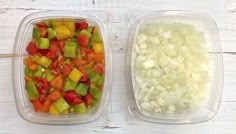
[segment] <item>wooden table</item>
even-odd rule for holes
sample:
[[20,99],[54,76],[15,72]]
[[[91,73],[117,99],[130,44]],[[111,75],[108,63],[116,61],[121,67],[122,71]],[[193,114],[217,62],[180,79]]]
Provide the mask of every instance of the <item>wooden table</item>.
[[[136,0],[79,0],[57,0],[23,0],[19,1],[13,0],[0,0],[0,57],[0,86],[0,133],[9,134],[15,133],[18,134],[30,134],[77,133],[86,133],[84,134],[93,133],[117,133],[144,134],[148,133],[169,134],[236,134],[236,1],[230,0],[223,1],[219,0]],[[23,17],[30,13],[45,10],[80,10],[83,9],[104,9],[112,13],[112,35],[113,41],[112,45],[113,55],[113,83],[111,101],[111,119],[109,124],[103,125],[78,125],[56,126],[33,124],[25,121],[20,117],[16,111],[12,88],[11,67],[11,58],[8,57],[12,52],[17,27]],[[125,58],[125,45],[127,30],[127,25],[130,20],[126,17],[128,11],[133,9],[156,10],[191,10],[206,13],[213,17],[219,27],[221,42],[223,50],[224,62],[224,84],[223,95],[219,111],[213,119],[207,122],[189,125],[174,125],[152,124],[134,124],[129,122],[128,117],[126,89],[124,80],[125,68],[124,62]]]

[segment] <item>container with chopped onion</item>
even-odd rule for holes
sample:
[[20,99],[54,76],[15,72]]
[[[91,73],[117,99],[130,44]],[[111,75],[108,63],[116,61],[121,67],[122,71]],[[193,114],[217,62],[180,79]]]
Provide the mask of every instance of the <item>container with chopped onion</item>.
[[129,107],[135,116],[146,121],[165,123],[192,123],[205,121],[213,117],[216,113],[218,109],[221,95],[222,85],[222,56],[219,41],[217,27],[214,21],[207,15],[189,12],[179,11],[163,11],[161,12],[157,12],[145,13],[135,17],[135,18],[131,23],[128,44],[127,60],[128,68],[128,79],[130,87],[129,94],[130,96]]

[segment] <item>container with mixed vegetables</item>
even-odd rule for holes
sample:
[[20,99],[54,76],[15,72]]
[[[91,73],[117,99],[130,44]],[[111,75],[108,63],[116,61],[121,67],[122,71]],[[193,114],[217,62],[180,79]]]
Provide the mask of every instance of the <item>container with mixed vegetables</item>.
[[140,110],[150,114],[161,113],[167,114],[184,113],[195,110],[202,104],[206,97],[209,74],[208,70],[209,62],[208,51],[204,37],[204,33],[192,25],[183,23],[159,22],[157,23],[151,22],[149,23],[143,23],[140,27],[138,31],[134,42],[132,56],[132,75],[134,92],[137,104]]
[[35,112],[46,112],[54,115],[71,113],[80,114],[84,113],[97,106],[101,97],[102,93],[104,77],[104,66],[105,62],[104,57],[103,44],[99,29],[96,25],[93,25],[84,20],[64,19],[48,19],[35,24],[32,33],[32,39],[27,45],[26,49],[28,56],[24,58],[25,70],[25,86],[26,92],[30,101],[33,105]]

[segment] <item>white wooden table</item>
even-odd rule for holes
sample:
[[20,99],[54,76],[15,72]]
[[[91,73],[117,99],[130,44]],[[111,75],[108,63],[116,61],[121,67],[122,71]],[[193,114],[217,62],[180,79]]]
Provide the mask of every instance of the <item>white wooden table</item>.
[[[78,125],[58,126],[53,126],[34,124],[25,121],[17,114],[13,94],[11,82],[11,58],[0,58],[0,133],[9,134],[15,133],[18,134],[30,134],[77,133],[102,133],[119,133],[142,134],[147,133],[170,134],[236,134],[236,0],[230,0],[223,1],[219,0],[136,0],[99,0],[101,1],[93,0],[67,0],[69,1],[63,0],[23,0],[19,1],[13,0],[0,0],[0,52],[2,56],[12,53],[12,50],[17,27],[21,19],[26,15],[33,12],[44,10],[74,10],[100,8],[110,11],[113,15],[112,19],[113,44],[112,43],[113,53],[113,84],[111,102],[112,106],[111,111],[111,122],[109,125],[92,127],[86,125],[82,127]],[[127,100],[125,83],[124,78],[125,43],[127,30],[126,31],[128,19],[125,16],[127,11],[131,9],[130,8],[156,10],[162,10],[177,9],[199,11],[208,14],[214,18],[219,28],[224,59],[224,84],[223,95],[219,112],[217,114],[212,120],[203,123],[188,125],[168,125],[158,124],[146,125],[129,123],[127,117]]]

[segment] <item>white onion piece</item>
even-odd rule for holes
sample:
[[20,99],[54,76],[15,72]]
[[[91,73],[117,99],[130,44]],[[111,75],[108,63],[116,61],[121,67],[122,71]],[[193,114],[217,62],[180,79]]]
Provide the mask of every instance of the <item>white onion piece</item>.
[[203,33],[192,26],[187,24],[175,23],[171,24],[160,23],[156,24],[147,24],[140,29],[135,41],[132,60],[134,89],[135,95],[139,106],[144,110],[149,112],[164,113],[168,113],[172,114],[178,112],[183,112],[197,108],[204,100],[206,87],[208,80],[208,65],[209,59]]

